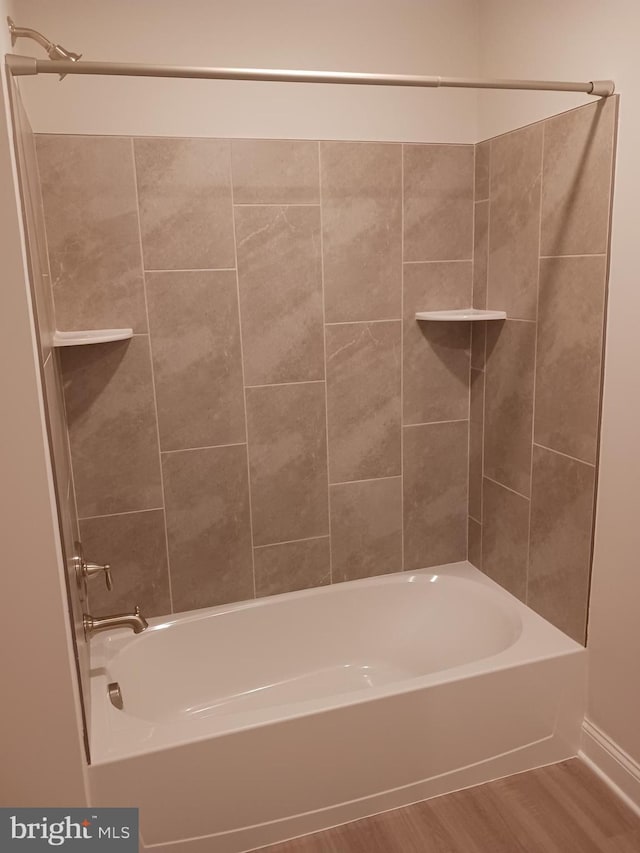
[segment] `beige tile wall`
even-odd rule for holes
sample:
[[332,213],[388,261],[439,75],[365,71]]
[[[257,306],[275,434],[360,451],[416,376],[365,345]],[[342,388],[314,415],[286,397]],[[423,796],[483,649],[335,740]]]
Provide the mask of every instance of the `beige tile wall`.
[[462,559],[467,555],[470,329],[464,325],[426,326],[415,323],[415,310],[468,305],[472,299],[474,226],[474,146],[203,139],[147,139],[41,136],[37,144],[59,329],[133,326],[133,340],[64,352],[64,379],[80,525],[88,557],[112,562],[116,589],[111,595],[95,590],[91,606],[97,612],[139,605],[153,615]]
[[505,309],[509,319],[474,326],[472,346],[469,487],[469,558],[485,572],[578,641],[585,642],[597,463],[613,161],[618,100],[612,97],[476,145],[473,305]]

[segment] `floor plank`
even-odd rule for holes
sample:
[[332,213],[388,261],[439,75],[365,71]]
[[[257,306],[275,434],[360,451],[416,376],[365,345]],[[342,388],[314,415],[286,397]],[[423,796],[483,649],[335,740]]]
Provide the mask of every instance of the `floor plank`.
[[341,826],[330,830],[262,849],[261,853],[640,853],[640,819],[578,758],[520,774]]

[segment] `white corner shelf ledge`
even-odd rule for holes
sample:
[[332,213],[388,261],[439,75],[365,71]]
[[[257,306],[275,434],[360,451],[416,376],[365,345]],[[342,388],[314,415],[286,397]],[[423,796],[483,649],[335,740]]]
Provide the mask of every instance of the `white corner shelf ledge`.
[[457,309],[421,312],[415,313],[416,320],[429,321],[449,322],[462,321],[466,322],[471,321],[502,320],[506,319],[507,315],[505,311],[469,308],[467,309]]
[[64,347],[95,344],[125,340],[133,337],[133,330],[130,328],[120,328],[118,329],[104,329],[72,331],[55,331],[53,337],[53,343],[54,347]]

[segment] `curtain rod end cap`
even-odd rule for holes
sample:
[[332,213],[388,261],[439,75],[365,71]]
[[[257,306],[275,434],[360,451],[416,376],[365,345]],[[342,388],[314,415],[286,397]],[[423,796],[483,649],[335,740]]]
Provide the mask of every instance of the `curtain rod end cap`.
[[589,94],[597,96],[606,97],[613,95],[615,91],[615,83],[611,80],[597,80],[591,82],[592,89]]

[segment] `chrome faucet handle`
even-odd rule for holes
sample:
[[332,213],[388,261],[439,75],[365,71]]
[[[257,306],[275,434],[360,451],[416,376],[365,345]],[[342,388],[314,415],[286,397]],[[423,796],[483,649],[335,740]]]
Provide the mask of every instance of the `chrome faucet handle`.
[[83,573],[86,578],[90,578],[102,572],[104,573],[105,582],[107,590],[111,591],[113,588],[113,584],[110,564],[106,564],[102,565],[94,563],[88,563],[84,562]]
[[77,584],[80,589],[84,584],[86,593],[86,585],[88,580],[102,572],[104,575],[106,587],[109,592],[113,589],[113,583],[110,564],[107,563],[103,565],[85,561],[82,545],[80,542],[75,542],[76,555],[74,559]]

